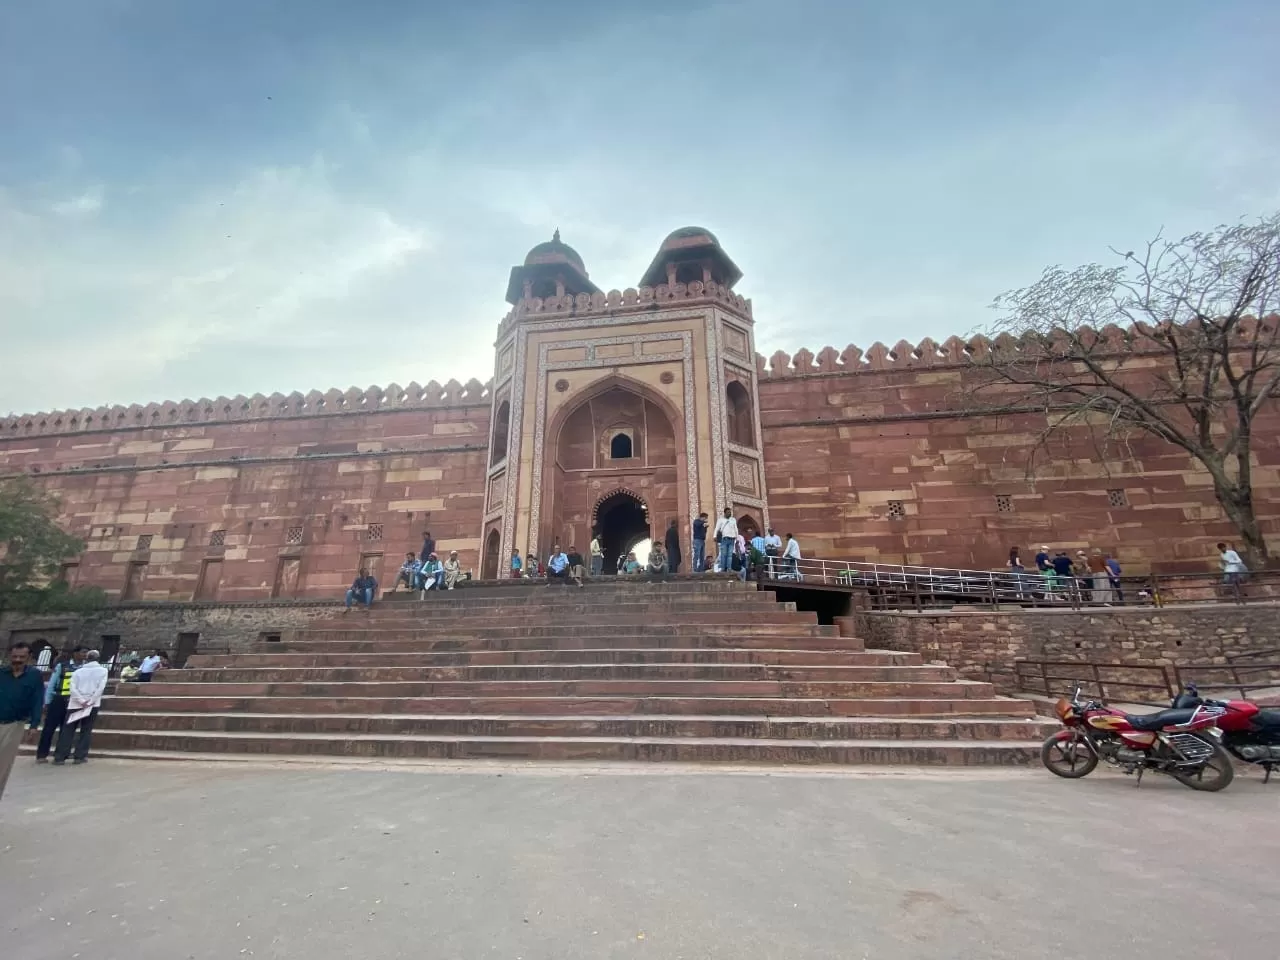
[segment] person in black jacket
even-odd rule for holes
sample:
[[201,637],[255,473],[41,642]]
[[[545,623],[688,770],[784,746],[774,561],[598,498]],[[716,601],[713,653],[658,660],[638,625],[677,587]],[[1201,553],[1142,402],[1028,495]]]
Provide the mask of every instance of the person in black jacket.
[[436,550],[436,542],[429,530],[423,533],[423,543],[420,555],[420,561],[424,564]]
[[47,763],[52,750],[55,736],[64,725],[70,693],[70,685],[73,672],[84,662],[85,652],[83,646],[76,646],[70,653],[60,656],[51,673],[46,689],[45,698],[45,716],[36,755],[37,763]]
[[708,522],[708,516],[707,512],[702,512],[694,520],[692,526],[692,550],[693,568],[692,572],[697,573],[703,572],[705,568],[705,551]]
[[665,534],[665,544],[667,559],[668,571],[673,574],[678,573],[682,558],[678,525],[677,519],[672,518]]

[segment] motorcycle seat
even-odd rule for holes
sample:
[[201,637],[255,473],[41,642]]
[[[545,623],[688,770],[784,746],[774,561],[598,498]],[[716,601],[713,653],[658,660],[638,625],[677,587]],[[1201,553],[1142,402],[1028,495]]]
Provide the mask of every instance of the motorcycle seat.
[[1196,711],[1195,707],[1185,709],[1168,709],[1145,715],[1126,715],[1126,719],[1133,728],[1137,730],[1148,731],[1159,730],[1165,727],[1184,724],[1191,720]]

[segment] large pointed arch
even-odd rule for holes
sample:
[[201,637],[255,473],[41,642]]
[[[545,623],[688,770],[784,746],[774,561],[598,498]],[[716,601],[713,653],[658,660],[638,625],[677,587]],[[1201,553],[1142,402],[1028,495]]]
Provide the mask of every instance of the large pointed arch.
[[[563,484],[557,484],[557,477],[564,479],[554,456],[560,445],[561,433],[569,419],[585,405],[615,389],[627,392],[651,405],[667,422],[674,445],[674,473],[671,496],[662,498],[663,502],[654,506],[663,514],[652,519],[664,528],[670,517],[678,518],[682,528],[689,523],[687,498],[688,476],[686,422],[684,414],[668,397],[644,382],[616,371],[597,378],[580,388],[548,418],[543,435],[540,480],[541,499],[535,533],[538,543],[551,543],[558,537],[571,537],[585,542],[574,544],[582,548],[590,537],[595,497],[589,497],[583,504],[580,491],[567,498]],[[640,473],[657,476],[660,471],[670,471],[673,463],[655,464],[650,461],[643,466],[635,465],[620,468],[615,464],[579,472],[578,476],[607,475],[618,471]],[[559,522],[557,516],[568,503],[574,516],[581,514],[582,530],[556,529],[579,520]]]

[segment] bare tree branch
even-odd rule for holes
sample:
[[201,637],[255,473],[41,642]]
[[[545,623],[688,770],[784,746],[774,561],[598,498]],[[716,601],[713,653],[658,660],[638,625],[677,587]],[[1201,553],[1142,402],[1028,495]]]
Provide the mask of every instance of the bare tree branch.
[[1251,482],[1254,420],[1280,395],[1280,317],[1276,313],[1280,282],[1280,212],[1257,220],[1222,226],[1172,241],[1160,234],[1139,253],[1113,251],[1120,262],[1115,266],[1087,265],[1071,270],[1051,266],[1033,285],[1003,294],[993,302],[1001,317],[970,354],[980,375],[970,401],[989,410],[1043,410],[1045,425],[1033,441],[1030,466],[1056,433],[1088,431],[1099,453],[1111,454],[1135,433],[1151,435],[1183,449],[1209,473],[1219,505],[1239,530],[1247,552],[1258,564],[1268,561],[1268,548],[1254,513]]

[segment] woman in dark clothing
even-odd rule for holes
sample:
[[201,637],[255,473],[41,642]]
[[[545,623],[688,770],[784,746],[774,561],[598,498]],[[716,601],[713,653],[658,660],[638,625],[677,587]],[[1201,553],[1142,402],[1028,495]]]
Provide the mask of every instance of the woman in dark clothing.
[[665,547],[668,565],[668,571],[673,574],[678,573],[682,558],[678,525],[678,521],[672,518],[665,534]]

